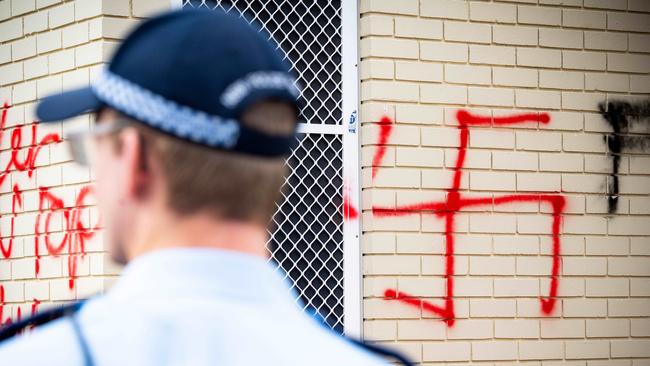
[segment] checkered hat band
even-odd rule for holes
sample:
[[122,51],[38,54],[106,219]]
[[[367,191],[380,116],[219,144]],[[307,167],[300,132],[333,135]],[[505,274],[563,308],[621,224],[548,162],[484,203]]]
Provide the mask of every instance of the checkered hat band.
[[240,125],[235,119],[227,119],[217,116],[211,115],[199,110],[184,106],[148,90],[118,75],[106,70],[92,83],[91,87],[99,99],[112,107],[153,127],[186,140],[213,147],[224,149],[231,149],[236,146],[240,135]]

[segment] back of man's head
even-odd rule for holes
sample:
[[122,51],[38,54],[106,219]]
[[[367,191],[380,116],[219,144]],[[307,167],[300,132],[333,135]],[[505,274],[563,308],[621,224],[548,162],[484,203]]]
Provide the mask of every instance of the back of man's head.
[[[87,87],[44,98],[39,104],[36,113],[42,122],[62,120],[89,111],[100,110],[98,122],[111,127],[115,156],[101,148],[101,165],[97,170],[98,205],[104,216],[111,246],[127,249],[136,245],[151,245],[166,236],[167,246],[180,245],[179,240],[204,245],[209,241],[224,243],[258,242],[273,213],[285,173],[284,161],[295,141],[298,112],[300,108],[299,92],[288,62],[266,33],[237,16],[215,11],[171,11],[143,22],[120,45],[107,68]],[[171,228],[180,228],[186,223],[185,232],[201,232],[202,236],[190,238],[173,238]],[[211,234],[204,232],[205,225],[190,225],[187,219],[193,217],[214,228]],[[215,229],[219,221],[238,224]],[[129,128],[115,127],[117,119],[124,121]],[[147,189],[160,200],[148,200]],[[137,165],[148,160],[154,163],[151,167]],[[231,236],[215,238],[229,231]],[[249,224],[247,231],[241,223]]]
[[[199,213],[212,215],[216,219],[249,222],[266,225],[274,213],[286,171],[284,157],[263,157],[247,154],[220,151],[170,136],[136,121],[130,123],[142,136],[145,153],[158,162],[169,209],[178,215],[185,216]],[[296,113],[294,107],[284,102],[275,100],[266,100],[252,105],[243,112],[240,123],[250,129],[274,136],[292,136],[296,126]],[[113,136],[117,148],[119,149],[119,136]]]

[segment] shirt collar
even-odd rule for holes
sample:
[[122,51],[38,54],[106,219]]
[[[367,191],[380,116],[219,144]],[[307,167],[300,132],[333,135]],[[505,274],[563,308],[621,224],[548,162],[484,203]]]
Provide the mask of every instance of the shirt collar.
[[287,276],[283,271],[267,259],[239,252],[207,248],[174,248],[157,250],[138,257],[130,262],[123,271],[121,277],[107,295],[112,299],[131,300],[139,298],[147,300],[180,298],[188,299],[195,298],[215,298],[252,302],[279,302],[300,304]]

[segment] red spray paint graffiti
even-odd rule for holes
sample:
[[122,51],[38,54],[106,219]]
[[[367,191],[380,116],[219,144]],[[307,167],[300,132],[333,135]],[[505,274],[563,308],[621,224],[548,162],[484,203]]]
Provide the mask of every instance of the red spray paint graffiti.
[[[50,133],[43,137],[40,142],[36,143],[37,130],[38,126],[35,122],[31,126],[32,133],[31,142],[27,149],[24,160],[20,162],[19,155],[22,145],[22,141],[23,125],[13,129],[10,140],[11,155],[10,160],[7,165],[0,174],[0,186],[2,184],[12,169],[23,172],[26,171],[29,177],[32,177],[35,167],[36,159],[43,146],[52,143],[60,142],[61,138],[58,134]],[[4,103],[0,121],[0,140],[5,131],[8,113],[10,107],[8,103]]]
[[[386,115],[379,120],[379,131],[378,146],[372,161],[372,178],[374,179],[377,173],[377,171],[386,152],[386,145],[393,128],[392,120]],[[357,208],[352,204],[349,195],[349,187],[344,186],[343,205],[343,216],[346,221],[358,219],[359,214]]]
[[[0,327],[11,324],[12,320],[10,316],[5,319],[4,309],[5,311],[5,290],[4,286],[0,285]],[[33,316],[38,310],[38,306],[40,305],[40,301],[36,299],[33,299],[31,307],[31,315]],[[20,321],[22,317],[22,311],[19,306],[16,311],[16,321]]]
[[5,291],[4,287],[0,284],[0,327],[4,325],[11,324],[11,318],[9,318],[5,320],[4,316],[5,296]]
[[[95,226],[92,230],[84,225],[81,219],[85,203],[92,191],[92,187],[84,187],[79,191],[73,207],[66,207],[62,199],[55,195],[45,187],[39,187],[39,202],[34,231],[35,259],[35,271],[37,278],[40,270],[40,244],[42,239],[49,255],[57,256],[68,253],[68,265],[69,285],[70,289],[74,288],[79,259],[85,255],[85,244],[94,234]],[[52,133],[47,134],[37,142],[38,124],[34,122],[27,128],[31,130],[31,140],[25,147],[23,141],[23,133],[26,126],[18,126],[11,129],[10,144],[10,157],[8,163],[0,173],[0,186],[4,183],[9,174],[26,173],[29,179],[33,179],[33,174],[35,170],[38,156],[44,146],[61,142],[60,134]],[[0,235],[0,253],[4,259],[11,258],[14,240],[14,223],[20,209],[23,209],[23,191],[17,182],[13,184],[12,191],[12,213],[9,236]],[[57,212],[61,213],[64,219],[63,238],[60,242],[54,244],[50,236],[52,215]],[[5,132],[9,133],[6,127],[10,105],[5,103],[2,108],[0,123],[0,142]],[[0,286],[0,325],[3,321],[2,312],[4,304],[4,287]],[[40,301],[34,299],[32,306],[32,312],[36,311]]]
[[[31,178],[35,169],[36,159],[42,147],[48,144],[61,141],[59,134],[47,134],[40,142],[36,143],[37,129],[37,124],[32,124],[31,129],[32,131],[31,142],[27,149],[24,160],[20,161],[19,156],[22,146],[22,138],[23,126],[15,127],[11,134],[10,143],[11,155],[9,161],[0,174],[0,186],[3,184],[9,173],[13,170],[20,172],[27,172],[29,178]],[[13,187],[12,206],[12,215],[9,241],[8,245],[4,245],[3,239],[0,234],[0,251],[4,259],[11,257],[14,235],[14,221],[17,214],[17,206],[22,206],[22,197],[20,187],[15,183]],[[2,140],[6,127],[8,112],[10,107],[6,102],[3,106],[0,122],[0,140]]]
[[[436,305],[429,302],[393,289],[387,289],[384,294],[386,299],[394,299],[405,303],[441,317],[451,327],[455,321],[454,298],[454,245],[455,241],[454,226],[457,213],[464,208],[488,205],[499,205],[514,202],[531,202],[548,203],[552,208],[553,221],[551,230],[552,234],[552,265],[550,277],[550,290],[548,296],[540,298],[541,308],[544,314],[550,314],[554,309],[557,298],[560,264],[560,249],[561,245],[560,236],[561,216],[565,206],[565,198],[559,195],[523,194],[506,195],[497,197],[465,198],[460,191],[461,183],[470,134],[469,126],[504,126],[531,122],[547,124],[550,120],[549,114],[543,113],[520,114],[504,117],[493,117],[473,115],[466,111],[460,109],[456,115],[460,132],[459,152],[456,159],[451,187],[447,191],[447,199],[443,201],[436,201],[390,208],[373,207],[373,214],[377,216],[392,216],[409,215],[424,212],[430,212],[443,219],[445,223],[444,235],[445,239],[445,269],[446,291],[443,305]],[[391,128],[386,126],[386,121],[390,121],[386,117],[382,119],[379,147],[373,160],[373,178],[385,152],[385,148]]]
[[[81,215],[85,202],[86,197],[92,193],[92,188],[87,186],[82,188],[77,197],[74,208],[65,208],[62,200],[54,195],[45,187],[40,187],[39,198],[39,213],[36,218],[35,231],[35,253],[36,257],[35,266],[37,276],[40,270],[40,258],[39,247],[41,235],[42,236],[49,255],[60,255],[67,245],[68,259],[69,287],[71,290],[74,286],[77,270],[78,260],[85,255],[85,243],[93,237],[95,231],[98,227],[94,227],[92,231],[84,225],[81,219]],[[51,240],[49,235],[52,216],[57,211],[61,211],[64,218],[65,232],[61,241],[55,244]],[[45,212],[45,218],[41,232],[41,217]],[[46,207],[49,203],[49,209]]]
[[357,219],[359,214],[358,211],[351,202],[350,197],[349,187],[346,183],[343,188],[344,191],[343,196],[343,216],[346,221]]
[[0,240],[0,250],[4,258],[8,258],[11,254],[12,249],[13,245],[14,235],[15,220],[17,209],[16,205],[22,206],[22,202],[21,193],[20,189],[16,183],[13,187],[12,206],[12,215],[10,229],[10,236],[8,245],[5,247],[1,237]]
[[389,117],[385,116],[380,119],[379,125],[379,135],[378,146],[377,150],[374,155],[372,163],[372,178],[375,178],[378,169],[385,154],[386,150],[386,146],[389,137],[392,131],[393,126],[392,122]]

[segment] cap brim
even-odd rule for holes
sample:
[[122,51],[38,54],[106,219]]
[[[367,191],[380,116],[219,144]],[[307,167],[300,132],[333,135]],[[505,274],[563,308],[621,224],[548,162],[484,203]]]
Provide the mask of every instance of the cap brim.
[[58,121],[74,117],[98,109],[103,103],[99,100],[90,87],[85,87],[45,97],[38,104],[36,110],[36,115],[40,122],[49,122]]

